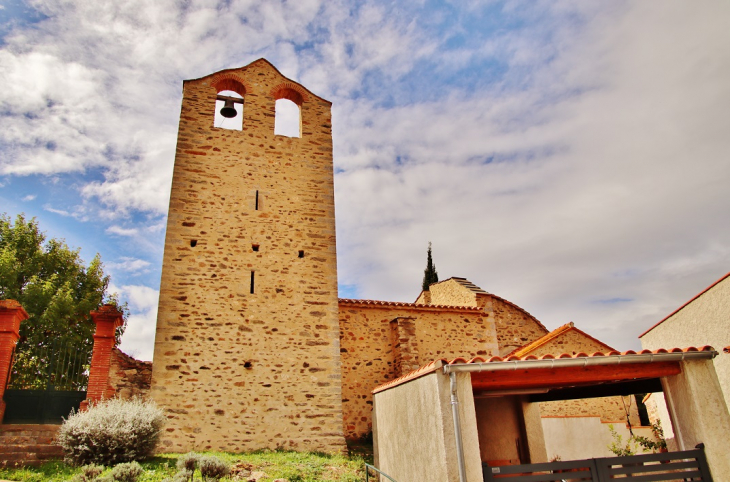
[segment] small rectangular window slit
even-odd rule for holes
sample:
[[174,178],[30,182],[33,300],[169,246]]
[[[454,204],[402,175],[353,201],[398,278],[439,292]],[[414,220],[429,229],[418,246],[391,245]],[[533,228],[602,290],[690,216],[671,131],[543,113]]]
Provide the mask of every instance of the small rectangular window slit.
[[255,197],[255,210],[259,210],[259,192],[260,191],[256,190]]
[[254,294],[254,290],[255,284],[254,286],[255,278],[255,272],[253,271],[251,271],[250,280],[250,293],[253,294]]
[[196,247],[197,243],[197,240],[191,240],[190,243],[190,247]]
[[252,244],[252,249],[254,252],[258,252],[259,250],[259,245],[257,244]]
[[303,258],[304,256],[304,252],[303,250],[299,250],[298,252],[298,256],[299,258]]

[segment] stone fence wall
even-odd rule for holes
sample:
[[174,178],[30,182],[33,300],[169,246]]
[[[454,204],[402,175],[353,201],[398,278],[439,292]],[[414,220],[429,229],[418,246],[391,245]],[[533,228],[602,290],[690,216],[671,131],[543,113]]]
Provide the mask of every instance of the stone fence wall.
[[146,399],[149,393],[152,373],[152,362],[137,360],[118,349],[119,348],[113,348],[110,366],[109,383],[113,390],[113,396],[125,399],[138,398]]

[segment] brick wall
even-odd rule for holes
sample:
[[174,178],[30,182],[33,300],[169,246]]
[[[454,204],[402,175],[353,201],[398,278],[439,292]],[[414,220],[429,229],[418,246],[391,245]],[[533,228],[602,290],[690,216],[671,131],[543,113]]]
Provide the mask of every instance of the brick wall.
[[497,347],[493,321],[482,311],[475,308],[459,307],[435,307],[403,303],[371,302],[356,300],[340,300],[340,309],[343,415],[346,438],[357,438],[369,433],[372,425],[372,388],[437,359],[459,357],[490,356],[496,353]]

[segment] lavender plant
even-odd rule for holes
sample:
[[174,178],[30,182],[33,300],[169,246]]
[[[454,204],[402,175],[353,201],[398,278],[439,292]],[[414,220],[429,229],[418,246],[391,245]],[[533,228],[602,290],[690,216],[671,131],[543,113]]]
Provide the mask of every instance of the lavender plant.
[[57,443],[63,448],[66,461],[73,465],[80,465],[94,463],[108,466],[131,461],[143,460],[152,455],[165,420],[163,413],[154,403],[137,399],[129,400],[111,399],[91,406],[85,411],[72,414],[62,425],[57,436]]

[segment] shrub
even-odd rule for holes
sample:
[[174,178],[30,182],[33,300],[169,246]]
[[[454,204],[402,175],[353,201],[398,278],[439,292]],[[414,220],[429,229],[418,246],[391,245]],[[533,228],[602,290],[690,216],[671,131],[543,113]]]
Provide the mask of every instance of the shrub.
[[200,460],[200,455],[194,452],[190,452],[178,458],[176,465],[178,470],[183,471],[194,472],[198,464],[199,458]]
[[635,440],[646,450],[652,450],[655,454],[657,450],[662,451],[667,451],[667,446],[660,420],[655,423],[651,424],[651,430],[654,436],[655,440],[653,440],[643,436],[634,436]]
[[230,471],[228,464],[219,458],[214,456],[203,456],[194,452],[190,452],[178,458],[177,463],[178,472],[173,479],[166,478],[163,482],[186,482],[193,481],[196,469],[200,470],[201,476],[204,481],[218,480],[227,475],[229,475]]
[[117,464],[114,468],[109,476],[110,481],[119,482],[136,482],[138,478],[143,472],[142,467],[135,461],[133,462]]
[[230,471],[228,465],[223,461],[217,457],[213,456],[204,456],[199,458],[198,465],[202,477],[204,481],[217,480],[229,474]]
[[612,424],[608,425],[613,441],[608,445],[608,449],[617,456],[628,456],[635,455],[638,449],[637,443],[635,442],[633,437],[628,438],[625,444],[623,442],[623,438],[614,428]]
[[163,482],[187,482],[193,480],[193,473],[184,470],[179,472],[172,478],[166,478],[161,481]]
[[160,432],[165,420],[163,413],[153,402],[146,402],[138,399],[128,400],[112,399],[91,406],[85,411],[72,414],[62,425],[58,433],[57,442],[63,448],[66,461],[73,465],[93,463],[111,465],[145,459],[151,455],[159,439]]
[[76,475],[72,480],[75,482],[92,482],[96,480],[103,471],[105,467],[98,465],[91,464],[81,467],[81,473]]

